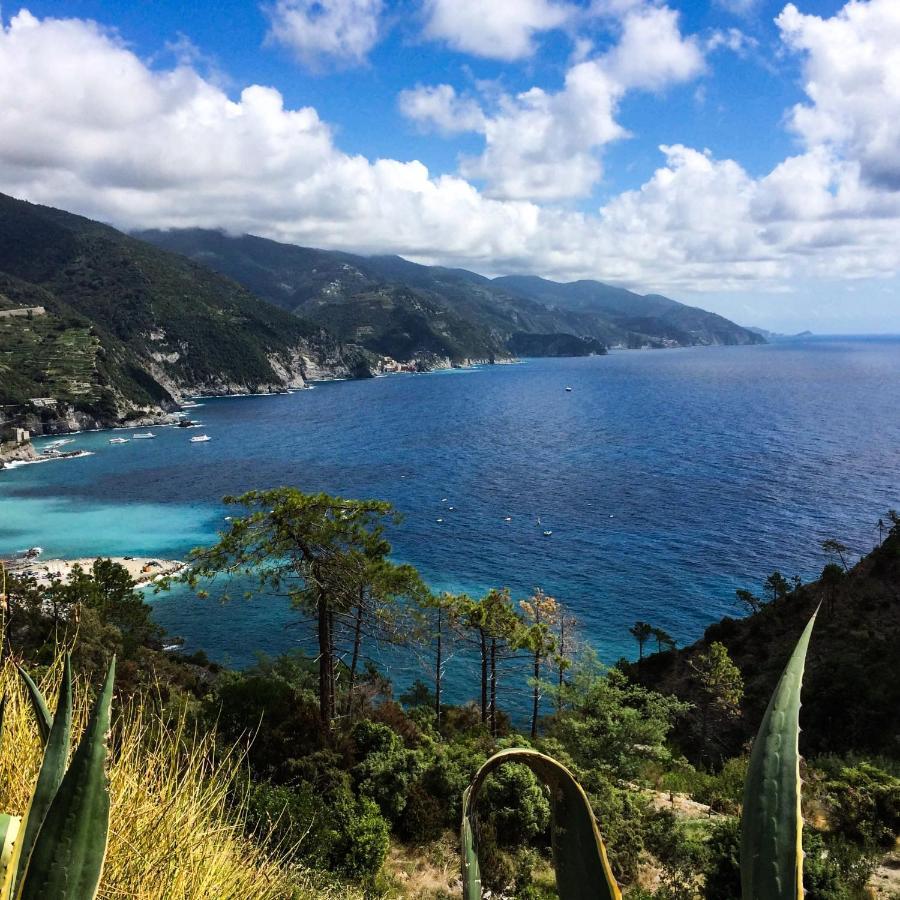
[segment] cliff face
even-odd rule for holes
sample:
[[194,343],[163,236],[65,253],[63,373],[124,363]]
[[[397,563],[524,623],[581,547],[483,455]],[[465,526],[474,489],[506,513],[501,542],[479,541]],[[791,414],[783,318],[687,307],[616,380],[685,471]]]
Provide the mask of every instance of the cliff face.
[[161,414],[191,394],[261,393],[302,387],[310,380],[367,375],[369,362],[362,350],[342,344],[321,327],[264,302],[233,281],[177,255],[166,252],[88,219],[0,195],[0,311],[40,306],[42,315],[3,315],[0,326],[0,405],[18,408],[18,418],[25,416],[41,431],[109,424],[122,418]]

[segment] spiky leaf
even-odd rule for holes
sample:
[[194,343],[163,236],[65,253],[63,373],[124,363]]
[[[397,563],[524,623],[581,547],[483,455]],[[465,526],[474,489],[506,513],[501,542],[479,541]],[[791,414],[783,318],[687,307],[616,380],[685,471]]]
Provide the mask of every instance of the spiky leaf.
[[7,898],[11,884],[14,865],[15,842],[19,832],[20,824],[19,817],[6,814],[0,814],[0,897]]
[[17,670],[25,685],[35,716],[37,726],[43,743],[46,744],[51,730],[53,719],[42,694],[34,682],[25,670],[17,666]]
[[495,754],[481,767],[463,797],[463,813],[461,829],[463,888],[464,900],[481,900],[481,879],[474,838],[474,813],[480,791],[486,777],[495,769],[505,763],[520,763],[527,766],[549,787],[552,816],[551,835],[559,900],[621,900],[621,894],[612,873],[603,842],[586,794],[568,769],[549,756],[527,749],[508,749]]
[[741,844],[741,879],[743,900],[803,900],[801,785],[799,767],[799,717],[802,682],[807,651],[817,612],[812,617],[803,632],[773,693],[752,749],[744,793]]
[[19,900],[92,900],[96,895],[105,858],[109,823],[109,795],[106,769],[115,665],[113,657],[102,691],[95,704],[85,731],[40,830],[18,894]]
[[0,701],[0,737],[2,737],[2,730],[7,700],[6,694],[5,693]]
[[47,813],[64,777],[69,749],[72,718],[71,659],[66,653],[57,706],[36,784],[25,820],[25,824],[16,854],[17,858],[13,883],[13,890],[24,874],[31,853]]

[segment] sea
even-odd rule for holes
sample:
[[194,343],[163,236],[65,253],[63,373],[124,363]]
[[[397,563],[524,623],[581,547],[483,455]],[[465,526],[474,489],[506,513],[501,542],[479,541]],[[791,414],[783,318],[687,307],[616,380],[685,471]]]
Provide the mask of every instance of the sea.
[[[614,352],[602,357],[525,360],[515,364],[327,383],[287,395],[207,399],[191,410],[202,429],[153,428],[156,439],[109,444],[127,431],[80,433],[67,448],[91,453],[80,458],[15,467],[0,472],[0,555],[39,545],[47,558],[92,555],[182,557],[192,548],[212,543],[230,513],[222,497],[287,484],[306,491],[391,501],[403,518],[388,530],[395,559],[416,565],[433,589],[481,593],[505,585],[518,600],[539,587],[561,601],[578,620],[582,637],[607,664],[637,653],[628,628],[639,618],[665,630],[681,644],[695,640],[714,619],[742,613],[735,589],[760,591],[771,571],[812,580],[828,560],[821,541],[838,537],[856,558],[871,549],[878,537],[877,520],[900,501],[900,337],[825,337],[752,346]],[[237,667],[311,642],[309,632],[284,598],[199,598],[183,587],[166,594],[145,593],[159,623],[189,651],[202,648],[212,659]],[[384,664],[401,684],[424,673],[385,657]],[[460,676],[452,691],[472,695],[472,685]],[[202,444],[188,440],[202,431],[212,439]]]

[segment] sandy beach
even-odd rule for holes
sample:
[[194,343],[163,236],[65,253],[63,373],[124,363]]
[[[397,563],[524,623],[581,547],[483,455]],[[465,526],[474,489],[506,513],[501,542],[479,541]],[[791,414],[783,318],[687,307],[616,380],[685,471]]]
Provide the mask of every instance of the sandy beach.
[[87,571],[91,568],[96,558],[108,558],[124,567],[138,585],[146,585],[166,575],[174,574],[182,569],[186,563],[179,560],[168,560],[151,557],[90,557],[74,559],[44,559],[22,560],[11,566],[7,564],[11,570],[23,574],[32,574],[40,581],[48,583],[55,578],[66,579],[74,566],[78,565]]

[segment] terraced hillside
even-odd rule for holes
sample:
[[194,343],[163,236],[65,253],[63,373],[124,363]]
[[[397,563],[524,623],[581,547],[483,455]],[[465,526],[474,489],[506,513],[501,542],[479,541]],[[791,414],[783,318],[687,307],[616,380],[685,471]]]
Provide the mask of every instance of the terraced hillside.
[[0,310],[43,306],[47,317],[2,317],[3,400],[9,404],[48,396],[68,403],[103,422],[139,409],[161,408],[188,394],[279,390],[304,384],[309,377],[368,374],[367,356],[356,348],[344,347],[321,327],[260,300],[237,283],[183,257],[166,252],[89,219],[0,195]]

